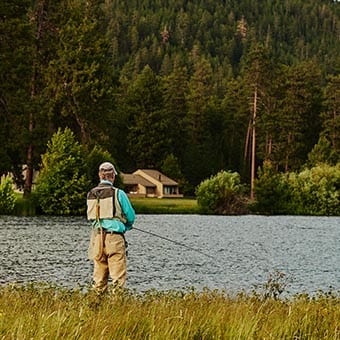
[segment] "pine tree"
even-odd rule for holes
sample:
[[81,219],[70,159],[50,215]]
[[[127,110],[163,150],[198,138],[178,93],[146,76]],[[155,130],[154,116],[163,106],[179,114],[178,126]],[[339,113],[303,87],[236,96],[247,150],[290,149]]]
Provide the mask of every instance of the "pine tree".
[[25,135],[26,125],[24,125],[25,111],[30,100],[30,78],[32,47],[32,41],[31,26],[28,19],[27,13],[30,2],[12,0],[1,3],[0,8],[0,85],[0,142],[2,147],[0,149],[0,175],[5,174],[11,171],[16,178],[16,183],[23,186],[21,175],[22,169],[21,165],[25,163],[25,145],[23,136]]
[[180,57],[176,56],[173,68],[173,72],[162,78],[162,89],[164,102],[164,112],[165,124],[167,127],[167,135],[169,139],[169,148],[167,151],[168,155],[172,153],[181,159],[183,156],[183,147],[188,139],[187,132],[188,128],[186,119],[187,107],[186,96],[188,92],[188,72],[185,66],[181,65]]
[[154,73],[150,67],[146,66],[142,72],[131,85],[128,91],[126,100],[131,119],[131,123],[129,127],[128,140],[128,150],[130,154],[134,159],[137,167],[148,168],[154,168],[158,166],[163,158],[168,147],[168,136],[163,113],[163,101],[159,78]]
[[322,135],[326,137],[328,141],[329,141],[334,153],[337,154],[339,159],[340,159],[340,101],[340,74],[335,76],[331,76],[329,77],[327,85],[324,90],[325,106],[325,110],[322,115],[323,124]]
[[254,188],[257,157],[256,155],[257,149],[257,127],[259,119],[263,119],[264,105],[270,88],[271,72],[273,68],[268,50],[262,44],[254,43],[246,57],[242,73],[245,85],[249,90],[249,105],[250,109],[249,122],[246,136],[245,149],[245,157],[248,152],[250,155],[251,173],[250,177],[251,181],[251,187],[250,198],[254,199]]
[[283,89],[284,93],[280,111],[281,117],[277,124],[280,131],[276,145],[276,159],[286,172],[290,169],[294,170],[299,168],[307,159],[308,154],[317,142],[319,137],[320,122],[319,119],[321,108],[321,101],[320,72],[317,66],[312,62],[306,62],[290,67],[286,67],[286,81]]
[[113,103],[114,74],[109,57],[109,47],[105,36],[106,28],[102,23],[104,17],[97,3],[78,1],[70,3],[65,1],[63,5],[65,20],[60,22],[58,29],[58,44],[55,58],[50,60],[47,75],[47,82],[46,95],[50,96],[49,110],[55,122],[60,126],[71,126],[78,133],[83,144],[89,144],[94,139],[99,141],[106,138],[109,134],[108,130]]

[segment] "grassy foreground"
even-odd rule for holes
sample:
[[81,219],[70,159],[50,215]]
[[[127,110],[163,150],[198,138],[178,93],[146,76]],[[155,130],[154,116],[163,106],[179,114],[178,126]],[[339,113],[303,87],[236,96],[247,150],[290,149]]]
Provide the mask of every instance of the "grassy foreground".
[[164,292],[150,291],[140,294],[134,292],[126,291],[120,294],[99,296],[92,291],[84,292],[37,284],[25,286],[4,286],[0,288],[0,339],[157,339],[161,340],[174,339],[340,339],[340,297],[334,293],[321,294],[313,298],[306,295],[297,296],[288,301],[262,297],[256,294],[250,295],[241,294],[231,297],[221,291],[204,290],[199,293],[193,290]]

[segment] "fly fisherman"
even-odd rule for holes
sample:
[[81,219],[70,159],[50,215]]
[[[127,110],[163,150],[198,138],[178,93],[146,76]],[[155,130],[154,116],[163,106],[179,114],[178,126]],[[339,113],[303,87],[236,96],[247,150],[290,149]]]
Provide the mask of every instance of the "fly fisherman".
[[104,162],[99,167],[99,175],[100,183],[94,188],[90,190],[87,196],[87,217],[92,225],[92,231],[89,249],[89,258],[94,261],[94,270],[93,275],[94,283],[94,287],[99,293],[107,291],[109,275],[112,279],[113,287],[113,291],[117,288],[124,288],[126,283],[127,271],[126,243],[124,235],[127,230],[131,230],[135,219],[135,212],[125,192],[113,186],[114,181],[117,174],[114,165],[109,162]]

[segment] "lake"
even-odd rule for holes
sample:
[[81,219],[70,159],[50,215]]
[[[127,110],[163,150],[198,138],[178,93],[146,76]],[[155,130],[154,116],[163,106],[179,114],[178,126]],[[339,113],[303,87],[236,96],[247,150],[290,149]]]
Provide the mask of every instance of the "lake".
[[[274,216],[252,216],[158,215],[138,215],[134,226],[148,233],[135,229],[126,234],[129,245],[128,272],[128,288],[140,291],[151,289],[161,290],[195,288],[223,289],[231,293],[251,290],[266,283],[270,275],[278,271],[284,273],[287,280],[286,294],[308,293],[313,294],[319,291],[340,291],[340,217]],[[92,262],[87,259],[87,250],[90,232],[90,225],[83,217],[22,217],[0,216],[0,284],[36,282],[46,282],[71,288],[90,286],[92,277]]]

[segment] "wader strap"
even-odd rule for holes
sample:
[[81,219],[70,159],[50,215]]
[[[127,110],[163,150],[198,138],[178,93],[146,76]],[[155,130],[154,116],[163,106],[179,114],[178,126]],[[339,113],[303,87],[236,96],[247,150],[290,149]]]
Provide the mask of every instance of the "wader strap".
[[98,191],[96,192],[95,193],[97,199],[96,204],[96,220],[100,225],[100,199]]
[[125,236],[124,232],[122,235],[124,240],[125,245],[125,249],[126,257],[128,257],[128,243],[125,237]]
[[96,207],[96,221],[95,225],[99,225],[100,235],[101,242],[100,243],[100,252],[101,256],[103,255],[103,251],[105,239],[105,234],[101,225],[100,220],[100,201],[99,192],[95,192],[96,198],[97,198]]

